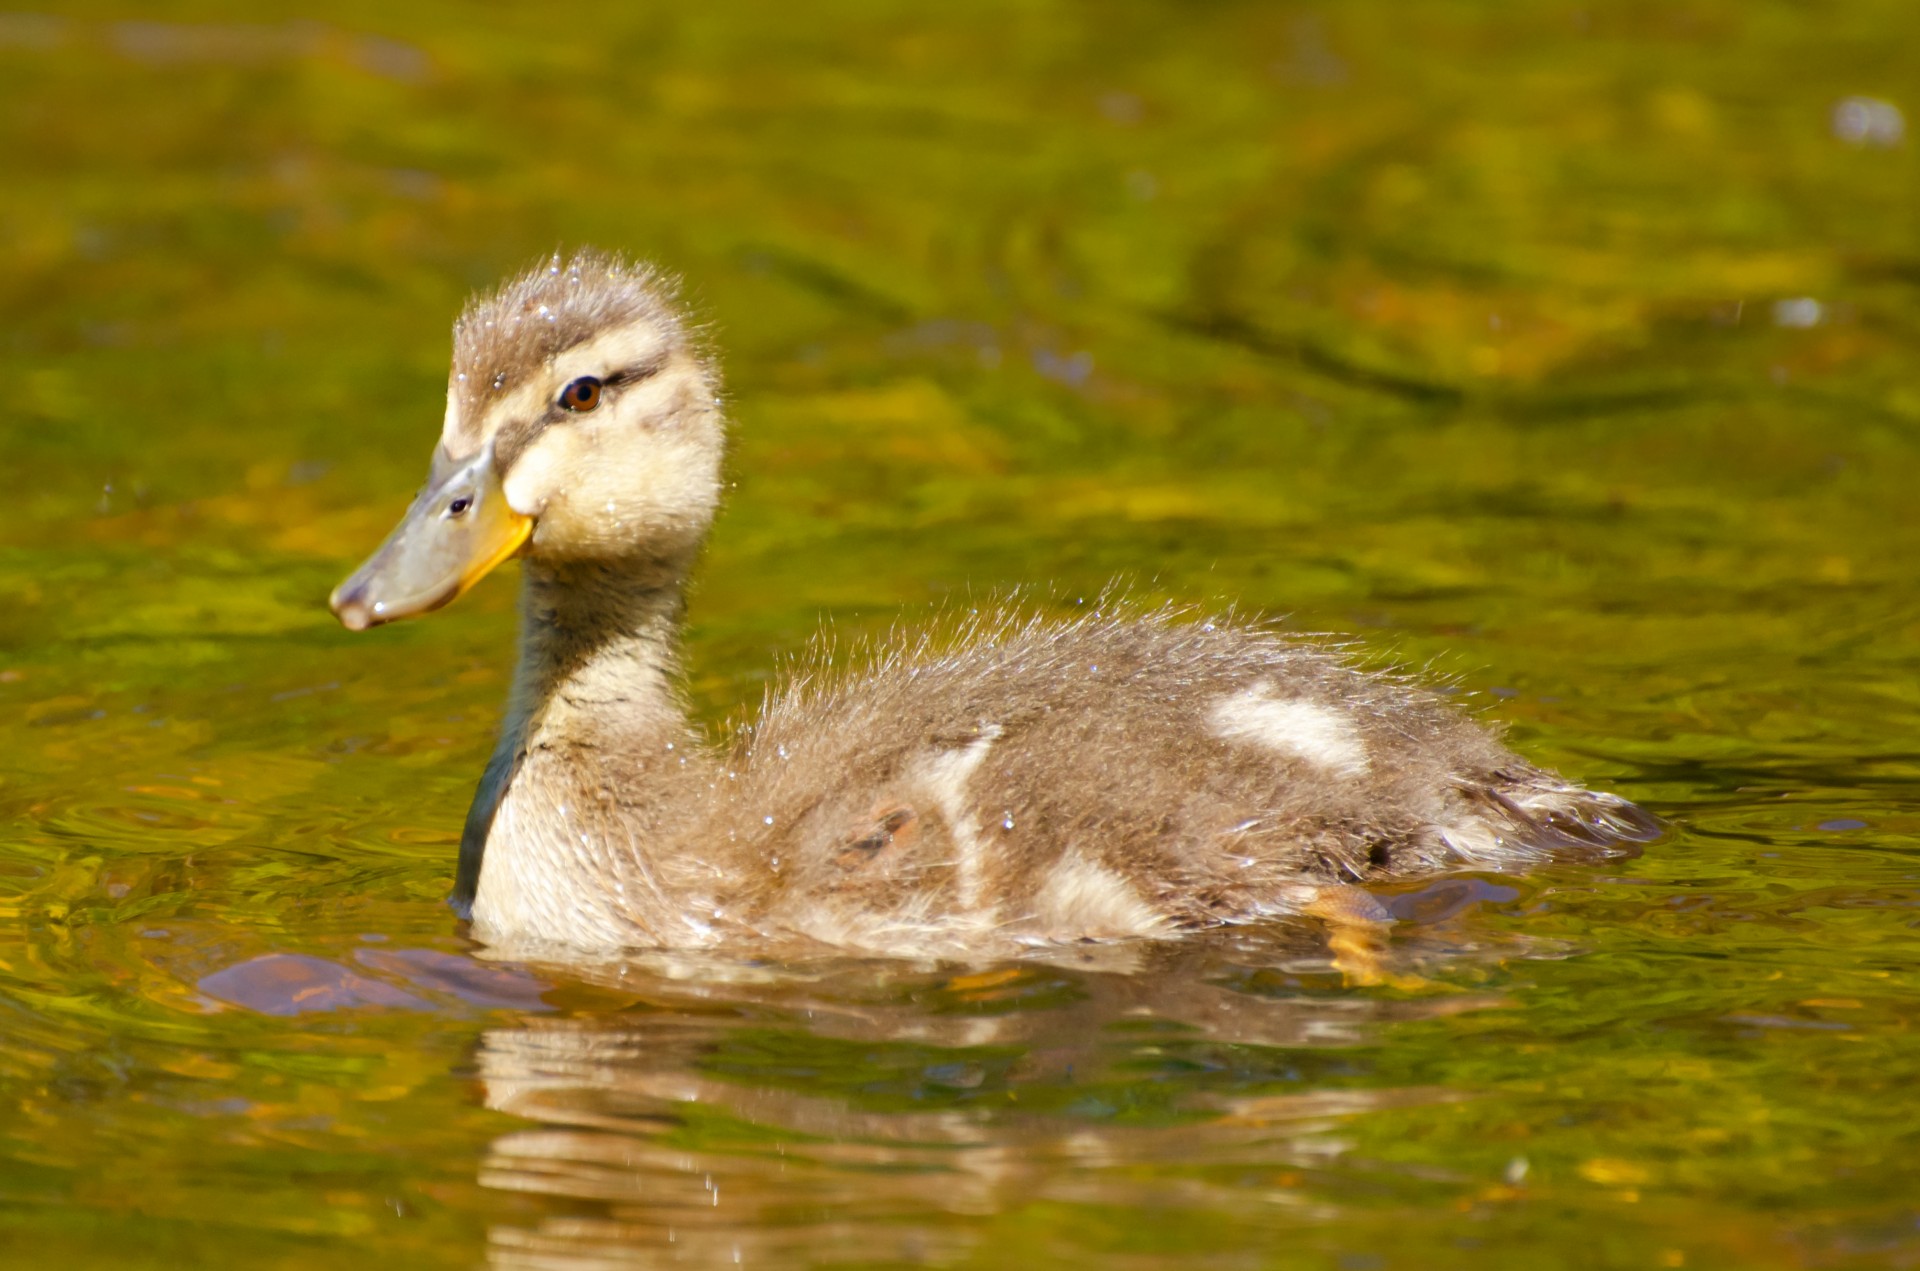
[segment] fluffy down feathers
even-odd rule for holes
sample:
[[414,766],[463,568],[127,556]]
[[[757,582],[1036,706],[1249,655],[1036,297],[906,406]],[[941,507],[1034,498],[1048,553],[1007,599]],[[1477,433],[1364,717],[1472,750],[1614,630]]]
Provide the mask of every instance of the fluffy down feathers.
[[[993,610],[929,635],[890,640],[847,675],[804,664],[754,721],[714,748],[691,728],[674,686],[685,580],[714,512],[725,429],[713,365],[652,268],[589,252],[541,265],[471,305],[456,327],[442,458],[487,452],[511,509],[527,518],[521,651],[511,711],[468,823],[456,896],[484,941],[559,946],[574,958],[638,947],[759,947],[792,942],[898,955],[991,955],[1051,942],[1176,934],[1200,926],[1372,905],[1353,885],[1452,868],[1515,869],[1560,852],[1602,856],[1655,835],[1655,822],[1621,799],[1576,787],[1512,754],[1486,729],[1408,681],[1357,671],[1335,650],[1243,623],[1106,607],[1069,623]],[[562,394],[585,376],[601,391],[592,409],[575,410]]]
[[1353,669],[1336,650],[1235,622],[1105,609],[1068,623],[998,612],[971,617],[938,635],[899,636],[871,652],[853,672],[832,674],[817,655],[717,752],[592,728],[521,790],[524,808],[548,792],[545,842],[536,816],[518,814],[501,849],[524,887],[565,878],[560,894],[591,897],[596,916],[556,914],[535,922],[542,938],[585,947],[804,943],[907,956],[983,955],[1072,940],[1152,936],[1305,911],[1329,889],[1457,868],[1516,869],[1552,856],[1614,854],[1657,833],[1655,822],[1621,799],[1577,788],[1507,751],[1489,731],[1414,684]]

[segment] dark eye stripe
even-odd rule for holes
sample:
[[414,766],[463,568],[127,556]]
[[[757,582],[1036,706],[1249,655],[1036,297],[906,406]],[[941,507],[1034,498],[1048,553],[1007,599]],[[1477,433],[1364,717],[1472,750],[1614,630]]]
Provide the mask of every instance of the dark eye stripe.
[[603,383],[605,387],[622,387],[644,381],[656,375],[666,367],[671,355],[671,350],[663,348],[644,362],[620,369],[604,377]]
[[581,377],[569,382],[544,413],[531,419],[511,422],[503,426],[496,435],[494,446],[496,463],[503,474],[517,458],[551,423],[585,412],[565,405],[565,392],[583,379],[595,380],[601,390],[595,406],[604,403],[609,392],[643,382],[660,373],[669,364],[674,350],[664,347],[647,360],[600,377]]

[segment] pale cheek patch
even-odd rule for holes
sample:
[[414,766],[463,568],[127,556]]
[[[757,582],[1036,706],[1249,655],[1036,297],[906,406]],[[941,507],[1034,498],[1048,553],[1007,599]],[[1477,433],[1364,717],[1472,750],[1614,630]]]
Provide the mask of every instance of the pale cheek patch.
[[560,475],[576,463],[577,442],[573,431],[564,429],[547,429],[515,460],[503,483],[503,491],[509,506],[522,515],[537,517],[544,512],[551,493],[560,483]]
[[1227,741],[1256,745],[1295,758],[1340,776],[1353,777],[1366,772],[1370,763],[1365,744],[1350,721],[1333,709],[1307,702],[1274,700],[1267,685],[1261,683],[1248,691],[1219,701],[1210,713],[1209,722],[1216,736]]

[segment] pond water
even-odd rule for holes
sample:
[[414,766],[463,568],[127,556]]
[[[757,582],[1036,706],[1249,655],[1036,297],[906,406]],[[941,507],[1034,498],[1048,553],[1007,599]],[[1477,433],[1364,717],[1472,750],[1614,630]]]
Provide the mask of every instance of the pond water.
[[[198,0],[152,11],[79,0],[56,13],[0,15],[0,544],[0,1248],[46,1265],[448,1266],[767,1265],[1426,1267],[1876,1267],[1920,1264],[1920,748],[1920,515],[1920,213],[1907,119],[1920,66],[1906,0],[1097,4],[489,7],[350,1],[311,21]],[[744,965],[653,956],[595,975],[478,959],[444,906],[463,811],[498,722],[513,624],[512,569],[433,619],[352,637],[324,611],[327,589],[381,537],[421,477],[439,421],[449,322],[465,293],[564,243],[644,253],[681,272],[725,359],[736,436],[729,503],[694,596],[690,691],[705,719],[724,719],[825,621],[847,634],[1024,582],[1062,611],[1120,578],[1142,599],[1240,605],[1445,678],[1531,757],[1641,801],[1673,826],[1636,861],[1402,888],[1390,987],[1344,986],[1313,923],[1033,963]]]

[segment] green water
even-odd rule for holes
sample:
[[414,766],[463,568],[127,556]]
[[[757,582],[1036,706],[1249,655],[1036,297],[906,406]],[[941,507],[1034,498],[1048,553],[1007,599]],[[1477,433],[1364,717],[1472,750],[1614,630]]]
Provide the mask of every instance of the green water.
[[[53,1266],[867,1265],[1365,1268],[1872,1267],[1920,1264],[1920,827],[1919,522],[1920,240],[1914,138],[1840,136],[1834,106],[1857,94],[1920,109],[1908,0],[1769,0],[915,5],[849,1],[763,7],[343,5],[299,22],[215,2],[0,16],[0,1252]],[[723,351],[737,432],[731,496],[694,601],[691,693],[710,719],[736,709],[824,621],[858,632],[914,608],[1032,582],[1065,609],[1119,575],[1142,597],[1238,604],[1447,675],[1530,756],[1642,801],[1675,827],[1636,862],[1409,888],[1392,959],[1425,988],[1343,988],[1315,927],[1279,927],[1060,965],[747,967],[649,960],[594,978],[474,960],[444,907],[459,824],[498,716],[513,619],[510,575],[427,621],[351,637],[324,612],[326,590],[381,537],[422,475],[440,413],[449,321],[466,292],[563,243],[645,253],[681,272]]]

